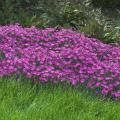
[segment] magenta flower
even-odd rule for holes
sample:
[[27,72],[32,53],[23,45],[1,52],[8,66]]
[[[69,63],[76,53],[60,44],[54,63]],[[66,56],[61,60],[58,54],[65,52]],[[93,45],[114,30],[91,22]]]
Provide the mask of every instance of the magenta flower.
[[38,29],[34,27],[28,28],[24,28],[18,24],[14,25],[0,26],[0,76],[4,76],[9,75],[16,73],[18,75],[22,74],[27,77],[31,78],[35,78],[42,82],[46,82],[50,81],[54,83],[66,81],[74,85],[79,84],[83,84],[87,87],[91,89],[95,89],[95,90],[99,89],[99,93],[106,95],[108,94],[120,98],[120,91],[119,93],[120,85],[120,46],[114,47],[110,45],[105,44],[98,40],[94,38],[87,38],[84,34],[75,32],[70,29],[65,29],[57,30],[52,28],[42,29]]

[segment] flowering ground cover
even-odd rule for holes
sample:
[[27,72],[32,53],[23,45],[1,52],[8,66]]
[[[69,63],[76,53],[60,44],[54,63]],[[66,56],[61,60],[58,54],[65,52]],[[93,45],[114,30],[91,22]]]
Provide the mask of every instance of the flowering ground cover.
[[69,82],[73,85],[78,85],[76,84],[85,85],[89,89],[95,90],[97,94],[108,95],[119,98],[120,96],[120,46],[113,46],[105,44],[96,39],[86,37],[83,33],[78,33],[69,29],[65,29],[57,30],[52,28],[42,29],[38,29],[34,27],[28,28],[24,28],[17,24],[16,25],[2,26],[0,28],[0,75],[1,77],[10,75],[15,74],[18,76],[23,75],[26,77],[41,81],[42,82],[48,82],[57,83],[65,81]]

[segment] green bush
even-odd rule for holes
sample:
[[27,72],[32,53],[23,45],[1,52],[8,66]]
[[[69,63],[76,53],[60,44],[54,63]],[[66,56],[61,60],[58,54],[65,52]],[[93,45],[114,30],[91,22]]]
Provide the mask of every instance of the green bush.
[[86,13],[85,12],[84,8],[80,5],[70,4],[72,3],[66,2],[68,3],[64,4],[64,6],[59,7],[61,8],[57,7],[57,6],[52,9],[51,8],[50,6],[47,11],[43,11],[45,12],[41,15],[39,16],[45,21],[47,21],[45,27],[57,27],[57,26],[61,27],[70,28],[75,28],[73,29],[78,30],[81,26],[85,26],[87,22],[88,18],[89,19]]
[[111,27],[105,29],[105,32],[104,37],[108,43],[116,43],[120,44],[120,22],[119,24],[120,20],[118,23],[117,22],[115,26],[111,26]]

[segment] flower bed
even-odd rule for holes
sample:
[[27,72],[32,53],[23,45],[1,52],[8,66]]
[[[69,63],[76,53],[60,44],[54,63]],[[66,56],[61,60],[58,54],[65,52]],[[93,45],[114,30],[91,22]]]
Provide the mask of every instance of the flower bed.
[[96,39],[87,37],[83,34],[78,33],[69,29],[65,29],[57,30],[52,28],[42,29],[38,29],[34,27],[28,28],[24,28],[16,23],[16,25],[2,26],[0,28],[0,77],[15,73],[19,75],[23,74],[27,77],[34,78],[34,77],[38,79],[42,82],[46,82],[50,81],[54,83],[54,82],[58,82],[67,81],[74,85],[79,84],[85,84],[88,88],[97,90],[95,92],[105,95],[111,95],[116,97],[120,97],[120,46],[117,47],[105,44]]

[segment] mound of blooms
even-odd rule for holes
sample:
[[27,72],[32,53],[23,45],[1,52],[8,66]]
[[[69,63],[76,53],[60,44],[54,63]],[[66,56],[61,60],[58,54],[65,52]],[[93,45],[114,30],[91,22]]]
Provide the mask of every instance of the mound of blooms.
[[109,95],[117,97],[120,97],[120,46],[114,46],[105,44],[96,39],[87,37],[83,34],[78,33],[69,29],[63,29],[57,30],[52,28],[42,29],[38,29],[34,27],[28,28],[24,28],[18,24],[14,25],[0,26],[0,77],[5,76],[13,74],[21,75],[22,74],[30,78],[35,78],[42,82],[46,82],[50,81],[54,83],[59,82],[68,81],[74,85],[79,84],[84,84],[87,88],[96,90],[96,92],[105,95]]

